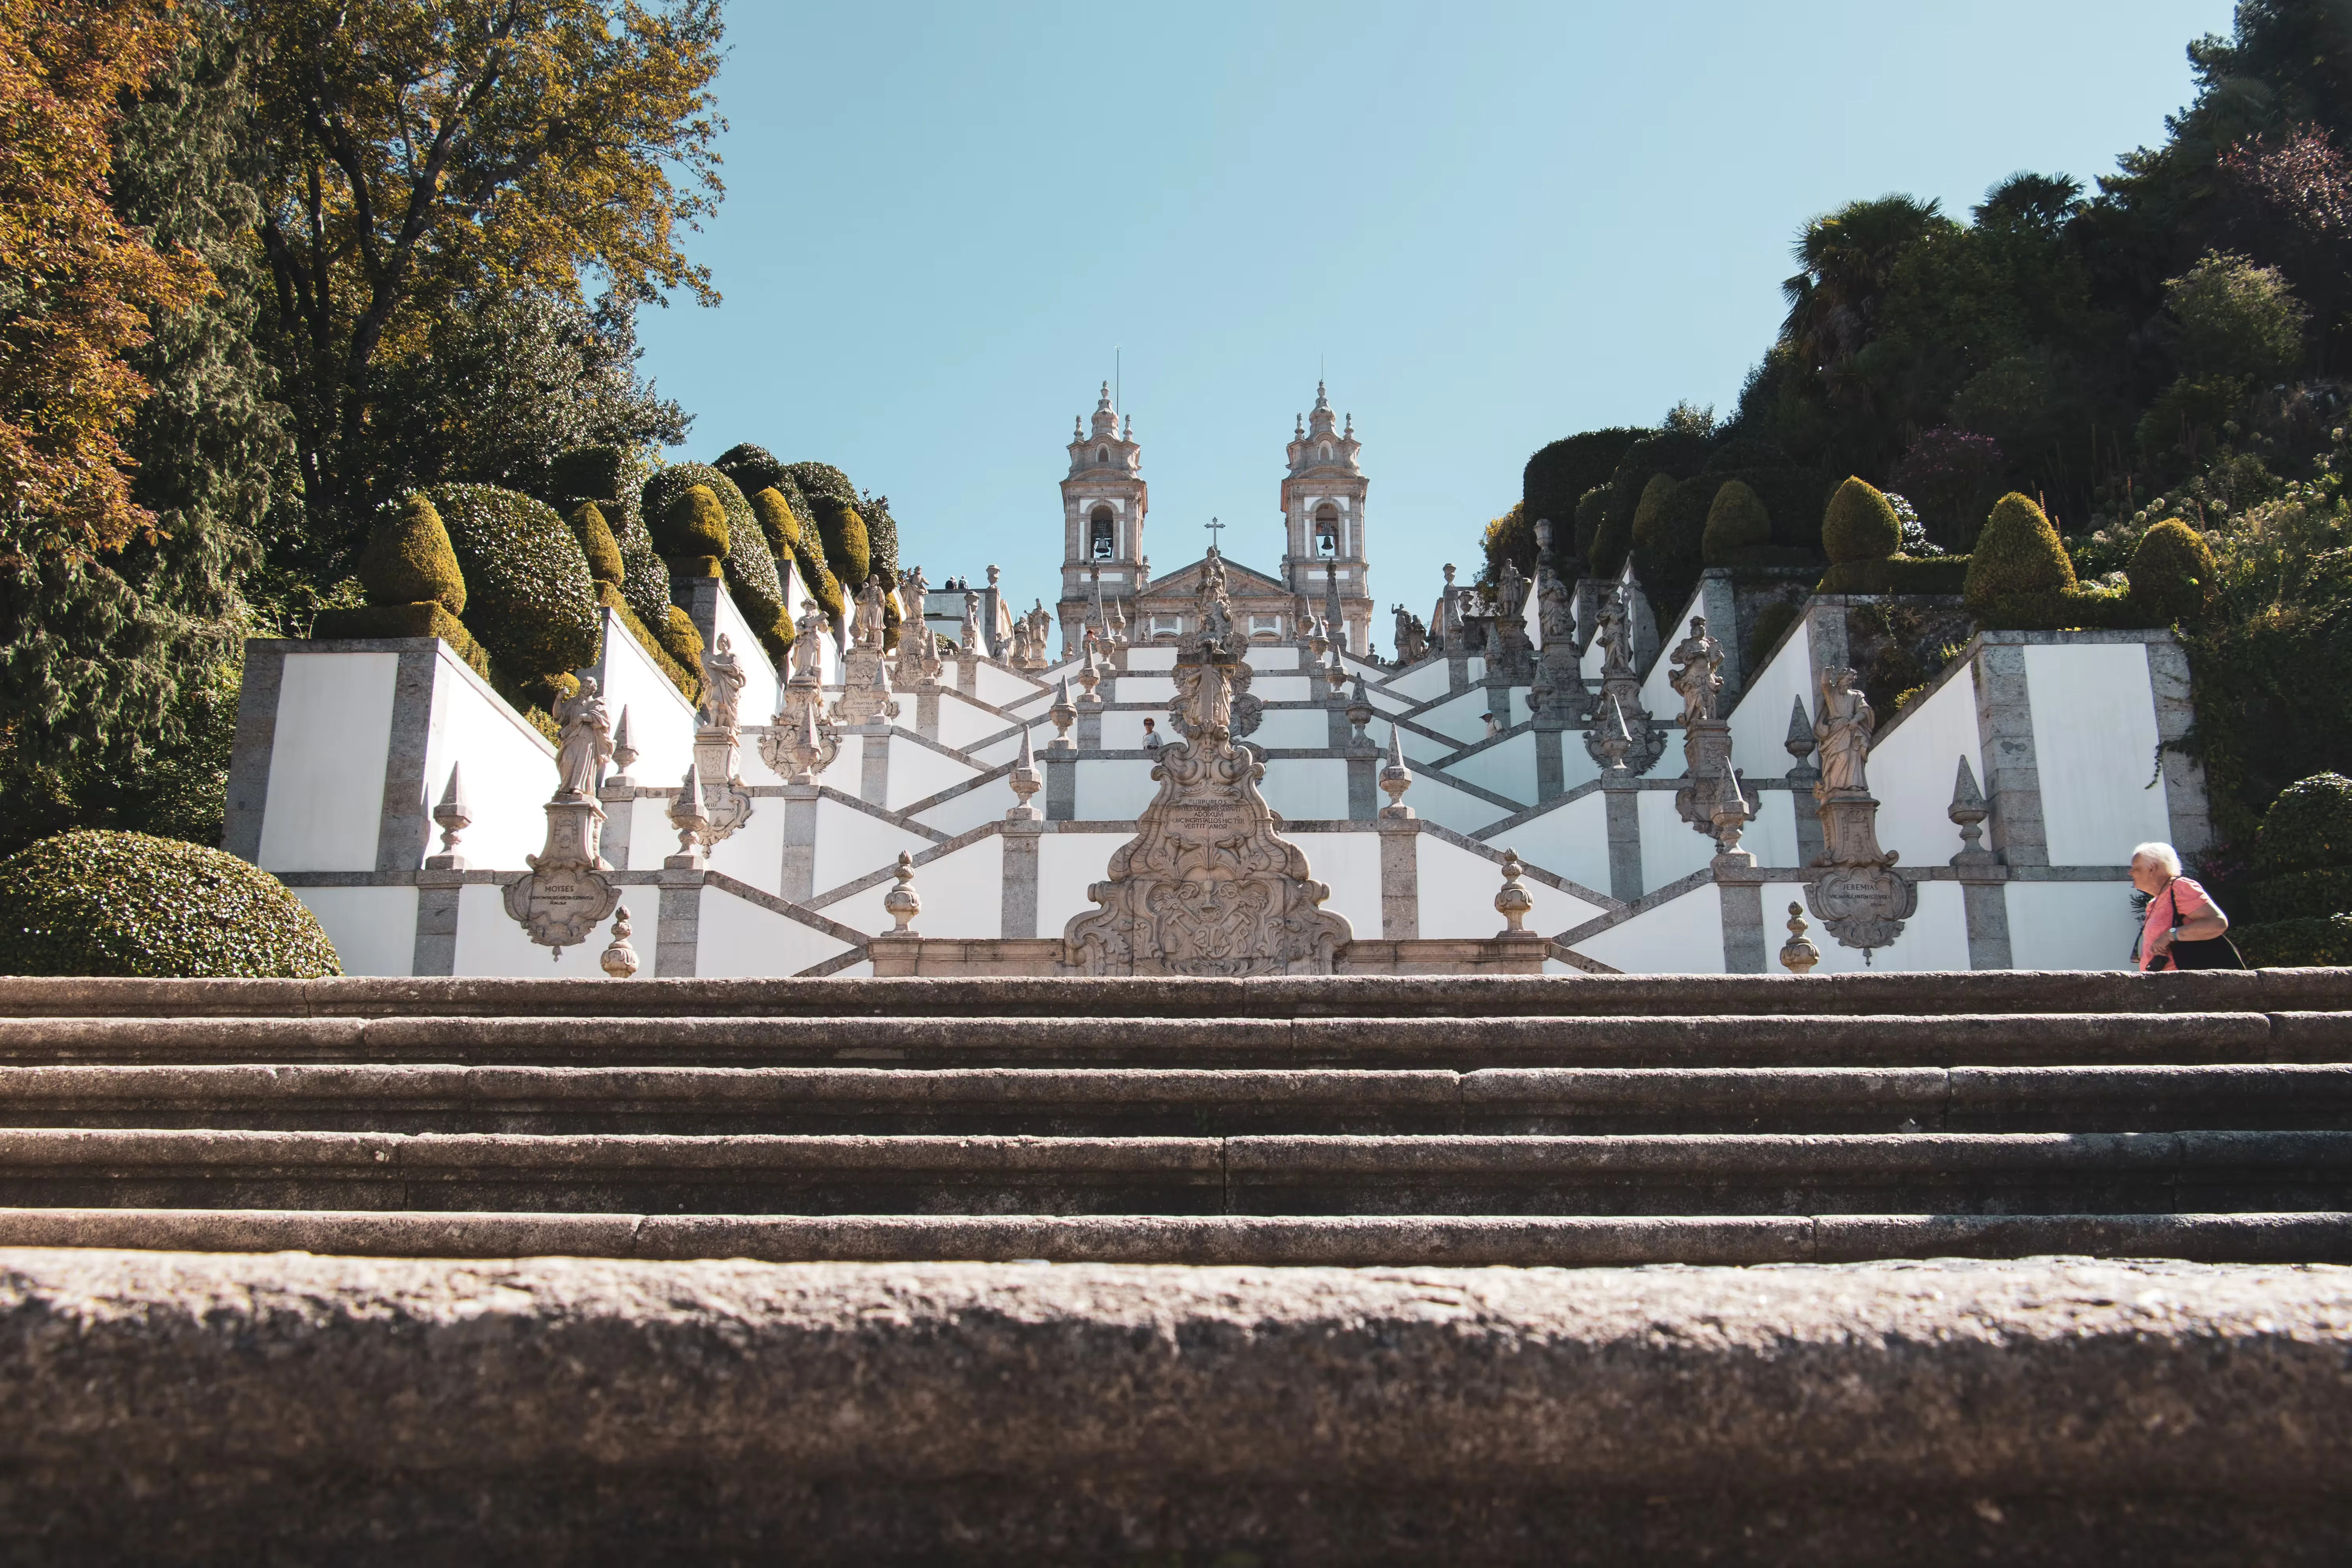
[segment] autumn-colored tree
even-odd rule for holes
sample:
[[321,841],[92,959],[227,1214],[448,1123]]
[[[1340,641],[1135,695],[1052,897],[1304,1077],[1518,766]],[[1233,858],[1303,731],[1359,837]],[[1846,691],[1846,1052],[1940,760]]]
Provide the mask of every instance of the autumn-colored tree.
[[137,90],[184,40],[168,0],[0,0],[0,561],[17,563],[55,555],[79,560],[123,543],[153,521],[131,496],[120,434],[150,388],[124,357],[150,341],[150,310],[171,310],[194,300],[210,284],[205,268],[191,252],[162,255],[109,205],[110,136],[125,94]]
[[347,562],[390,475],[370,427],[384,361],[423,352],[436,318],[531,293],[577,301],[584,268],[625,293],[679,287],[715,303],[707,269],[688,263],[677,241],[719,196],[709,84],[720,60],[719,0],[246,0],[241,10],[260,58],[261,152],[266,161],[261,236],[274,277],[287,395],[295,413],[312,554],[328,573]]

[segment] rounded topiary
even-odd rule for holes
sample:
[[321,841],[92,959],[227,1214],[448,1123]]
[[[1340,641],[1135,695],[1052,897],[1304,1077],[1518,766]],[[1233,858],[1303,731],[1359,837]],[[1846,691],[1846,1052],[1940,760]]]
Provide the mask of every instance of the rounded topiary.
[[1646,539],[1636,541],[1634,555],[1637,575],[1651,596],[1654,608],[1683,605],[1697,587],[1705,564],[1703,542],[1706,519],[1714,498],[1725,482],[1718,475],[1702,474],[1674,483],[1654,513]]
[[1708,566],[1731,565],[1741,551],[1772,543],[1771,520],[1764,503],[1750,486],[1738,479],[1725,481],[1713,498],[1706,515],[1702,542],[1703,558]]
[[2131,596],[2136,605],[2160,626],[2193,622],[2201,616],[2219,575],[2216,562],[2203,536],[2178,519],[2167,519],[2149,528],[2136,549],[2127,570]]
[[804,523],[814,521],[822,539],[828,567],[849,595],[860,592],[872,570],[872,553],[865,521],[858,510],[858,494],[845,474],[832,465],[815,462],[789,464],[786,471],[808,505],[794,510]]
[[728,516],[716,493],[707,486],[692,485],[669,499],[659,514],[654,531],[655,543],[664,555],[674,560],[723,560],[731,545],[731,534]]
[[772,485],[751,495],[751,504],[778,564],[798,563],[802,549],[803,531],[800,522],[782,491]]
[[1898,552],[1903,543],[1901,519],[1885,494],[1857,477],[1849,477],[1831,499],[1822,519],[1822,545],[1832,564],[1888,559]]
[[458,484],[435,487],[427,493],[443,519],[470,590],[465,626],[487,649],[494,664],[518,683],[541,680],[593,664],[601,644],[601,601],[580,545],[566,520],[546,504],[517,492],[490,486]]
[[1650,475],[1635,505],[1629,510],[1612,502],[1595,539],[1593,555],[1594,575],[1612,577],[1620,573],[1629,554],[1640,547],[1655,530],[1660,514],[1677,480],[1672,476],[1662,472]]
[[370,604],[380,605],[437,603],[453,615],[463,616],[467,603],[467,584],[443,521],[426,496],[413,492],[380,516],[359,557],[358,574]]
[[611,584],[616,591],[625,579],[626,568],[617,542],[600,507],[594,501],[583,501],[572,510],[569,520],[576,539],[580,542],[592,579],[601,584]]
[[1577,501],[1574,515],[1574,541],[1576,556],[1589,564],[1594,558],[1597,539],[1610,507],[1611,487],[1605,483],[1588,489]]
[[2352,866],[2352,778],[2331,772],[2311,776],[2288,786],[2266,811],[2258,836],[2253,868],[2262,875],[2275,875],[2329,866]]
[[774,488],[784,476],[784,465],[765,448],[751,443],[740,443],[723,453],[713,465],[735,482],[747,498],[755,497],[760,491]]
[[2011,492],[1994,506],[1971,553],[1963,593],[1967,607],[1981,616],[1999,614],[2008,605],[2042,597],[2059,598],[2077,586],[2073,565],[2055,530],[2039,505],[2021,493]]
[[75,830],[37,842],[0,862],[0,973],[26,975],[314,978],[341,973],[337,952],[311,912],[271,875],[233,856],[197,845],[129,832]]
[[794,542],[794,563],[798,569],[803,591],[831,617],[838,621],[847,614],[847,596],[827,561],[822,532],[811,523],[814,510],[789,471],[773,486],[799,529]]

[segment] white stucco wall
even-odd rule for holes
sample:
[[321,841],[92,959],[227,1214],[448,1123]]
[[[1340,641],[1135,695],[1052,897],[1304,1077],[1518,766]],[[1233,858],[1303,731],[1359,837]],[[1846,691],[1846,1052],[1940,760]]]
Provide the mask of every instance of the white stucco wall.
[[[595,672],[616,728],[625,709],[627,712],[632,743],[640,755],[630,769],[630,777],[649,782],[676,783],[690,763],[696,710],[641,647],[617,614],[608,609],[602,612],[604,628],[603,648]],[[763,722],[773,710],[745,705],[740,710],[742,721],[752,724]]]
[[2072,643],[2023,648],[2050,859],[2053,865],[2125,866],[2135,845],[2168,839],[2170,829],[2166,794],[2157,772],[2158,734],[2144,645],[2137,643]]
[[[1097,753],[1080,752],[1076,769],[1075,814],[1081,820],[1133,819],[1154,799],[1159,786],[1150,778],[1153,763],[1144,759],[1107,758]],[[1042,794],[1034,803],[1043,806]]]
[[1126,835],[1105,833],[1047,833],[1039,839],[1038,936],[1059,937],[1070,918],[1098,907],[1087,896],[1087,887],[1106,878],[1108,857],[1126,841]]
[[2128,902],[2128,882],[2011,882],[2005,886],[2013,967],[2022,970],[2058,969],[2120,969],[2131,967],[2130,952],[2138,929]]
[[[1494,900],[1503,883],[1499,865],[1483,856],[1425,834],[1416,837],[1416,865],[1422,938],[1488,938],[1505,928],[1505,919],[1494,910]],[[1593,918],[1601,908],[1537,880],[1523,880],[1535,903],[1526,928],[1549,935]]]
[[921,852],[931,841],[838,801],[822,797],[818,800],[813,890],[820,894],[854,880],[875,868],[894,861],[901,851]]
[[[730,637],[731,650],[747,679],[739,698],[739,712],[743,722],[758,723],[769,719],[780,707],[781,681],[753,630],[722,584],[717,598],[716,629]],[[827,679],[838,679],[836,670]]]
[[1267,763],[1265,777],[1258,783],[1261,795],[1278,816],[1286,821],[1345,819],[1349,816],[1348,791],[1345,762],[1336,759],[1283,759]]
[[[1894,972],[1964,971],[1969,968],[1963,889],[1955,881],[1919,883],[1916,911],[1895,942],[1869,953],[1839,943],[1808,909],[1804,915],[1809,937],[1822,954],[1815,974],[1859,973],[1868,970]],[[1806,901],[1803,884],[1767,884],[1762,890],[1767,973],[1786,973],[1779,960],[1780,948],[1788,939],[1789,904]]]
[[[460,766],[474,822],[465,830],[458,848],[472,867],[523,868],[525,856],[541,850],[547,836],[544,806],[557,784],[551,748],[541,735],[472,675],[445,644],[437,646],[422,797],[425,811],[441,797],[453,762]],[[436,832],[407,864],[416,867],[439,846]]]
[[1793,702],[1801,698],[1805,703],[1809,726],[1816,698],[1812,688],[1809,629],[1786,638],[1777,656],[1746,680],[1739,702],[1729,713],[1735,765],[1755,777],[1782,777],[1795,763],[1784,745]]
[[[373,870],[399,655],[387,652],[288,653],[280,679],[258,864],[269,870]],[[446,778],[446,763],[437,776],[427,771],[436,788]]]
[[[458,931],[453,973],[462,977],[520,977],[603,978],[598,958],[610,940],[609,922],[583,942],[559,950],[532,943],[524,927],[505,912],[502,887],[470,883],[460,889]],[[625,889],[621,903],[632,910],[633,943],[649,970],[658,905],[657,889]]]
[[886,805],[895,810],[928,798],[976,776],[982,769],[929,748],[909,734],[894,734],[891,738]]
[[1385,678],[1390,689],[1415,702],[1428,701],[1448,691],[1450,681],[1449,666],[1442,657],[1425,661],[1406,671],[1390,674]]
[[1263,749],[1320,749],[1329,744],[1330,728],[1328,711],[1320,709],[1273,709],[1262,713],[1260,726],[1245,738],[1252,743]]
[[1715,840],[1685,822],[1676,811],[1673,792],[1645,789],[1638,794],[1638,818],[1642,831],[1643,873],[1645,892],[1665,885],[1709,866],[1717,851]]
[[1962,670],[1916,704],[1871,752],[1865,768],[1874,795],[1882,803],[1876,820],[1881,847],[1900,854],[1905,865],[1948,865],[1962,846],[1959,832],[1948,814],[1960,761],[1964,756],[1981,789],[1985,775],[1979,739],[1974,681]]
[[[781,891],[785,802],[775,796],[755,797],[751,815],[735,832],[711,847],[706,862],[708,869],[720,872],[773,895]],[[647,859],[647,868],[658,864],[658,860]],[[675,835],[667,841],[674,847]]]
[[1710,882],[1596,935],[1572,944],[1575,951],[1629,973],[1723,973],[1720,890]]
[[1287,835],[1307,855],[1312,876],[1330,886],[1331,895],[1321,907],[1349,921],[1353,936],[1369,939],[1381,937],[1380,844],[1376,833]]
[[1486,738],[1486,727],[1482,716],[1490,707],[1489,696],[1483,687],[1473,687],[1412,716],[1415,722],[1423,727],[1453,737],[1463,744],[1470,744]]
[[1757,814],[1743,833],[1742,847],[1756,857],[1758,865],[1765,867],[1796,867],[1801,864],[1797,836],[1797,812],[1814,813],[1816,806],[1810,791],[1755,790],[1748,795]]
[[1127,667],[1131,671],[1168,670],[1173,668],[1178,650],[1173,645],[1161,647],[1129,646],[1126,657]]
[[408,976],[413,966],[417,894],[413,887],[362,887],[358,888],[307,888],[295,889],[297,898],[312,912],[334,946],[345,975]]
[[1007,780],[1002,777],[963,790],[914,816],[915,820],[951,836],[961,834],[987,821],[1003,817],[1017,801]]
[[[1026,677],[984,659],[978,662],[975,667],[976,679],[973,695],[992,705],[1002,707],[1020,698],[1034,693],[1038,689],[1037,683]],[[957,684],[952,678],[942,676],[950,684]]]
[[[849,949],[847,943],[717,888],[704,888],[700,894],[696,963],[698,977],[787,977]],[[647,947],[640,941],[635,943],[644,955]]]
[[[1524,731],[1475,752],[1458,755],[1447,764],[1447,772],[1454,777],[1496,793],[1524,805],[1536,802],[1537,768],[1534,733]],[[1580,742],[1575,747],[1580,758],[1584,754]]]
[[[945,688],[939,695],[939,741],[947,745],[962,749],[1007,729],[1007,720],[996,713],[980,706],[959,692]],[[908,730],[915,727],[917,698],[910,692],[899,697],[902,711],[898,723]]]
[[[923,906],[913,926],[920,935],[946,939],[995,939],[1002,934],[1003,839],[989,836],[916,868],[915,888]],[[883,902],[896,883],[895,878],[827,906],[821,911],[829,918],[871,934],[889,931],[896,924]]]

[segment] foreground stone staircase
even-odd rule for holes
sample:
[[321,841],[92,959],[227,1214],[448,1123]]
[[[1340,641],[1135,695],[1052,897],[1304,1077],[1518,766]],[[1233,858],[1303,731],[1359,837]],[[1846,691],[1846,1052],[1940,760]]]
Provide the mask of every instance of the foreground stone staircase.
[[2078,973],[1220,981],[299,982],[0,981],[0,1243],[401,1255],[1367,1264],[1747,1263],[2063,1252],[2236,1261],[2352,1261],[2352,971],[2157,976]]

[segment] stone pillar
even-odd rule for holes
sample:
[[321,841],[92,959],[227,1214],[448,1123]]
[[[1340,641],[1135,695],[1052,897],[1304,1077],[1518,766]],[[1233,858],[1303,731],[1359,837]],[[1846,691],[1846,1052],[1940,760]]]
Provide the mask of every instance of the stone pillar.
[[1737,871],[1719,869],[1716,872],[1721,911],[1721,925],[1725,973],[1767,973],[1768,952],[1761,900],[1762,881],[1752,870]]
[[2167,799],[2170,842],[2185,858],[2203,851],[2211,846],[2213,836],[2206,783],[2200,763],[2174,747],[2194,723],[2189,668],[2185,649],[2170,633],[2160,633],[2146,647],[2158,738],[2158,757]]
[[814,895],[814,860],[820,787],[814,784],[785,784],[782,797],[784,817],[779,895],[791,902],[805,903]]
[[1711,629],[1716,627],[1725,653],[1717,672],[1723,681],[1719,711],[1728,711],[1744,688],[1743,658],[1738,622],[1736,585],[1729,568],[1715,567],[1705,570],[1700,585],[1701,597],[1699,613],[1706,617]]
[[1565,794],[1563,748],[1566,721],[1556,714],[1549,716],[1538,714],[1534,722],[1533,739],[1535,747],[1538,805]]
[[1989,842],[2004,864],[2013,867],[2048,866],[2049,862],[2030,694],[2021,641],[1993,641],[2000,634],[1981,634],[1973,668],[1980,751],[1986,769],[1985,794],[1992,808]]
[[1409,815],[1398,816],[1378,816],[1381,852],[1381,939],[1392,941],[1417,940],[1420,935],[1418,917],[1417,845],[1419,831],[1416,819]]
[[715,647],[717,633],[717,605],[722,581],[719,576],[688,576],[674,571],[671,577],[673,603],[685,611],[699,633],[705,647]]
[[1849,667],[1850,661],[1844,601],[1842,597],[1817,597],[1812,600],[1805,618],[1811,678],[1810,699],[1819,694],[1822,675],[1827,669]]
[[662,978],[694,977],[698,960],[699,908],[703,879],[699,870],[677,868],[665,869],[660,875],[654,975]]
[[600,841],[600,853],[614,870],[629,869],[635,791],[633,784],[617,784],[607,783],[598,793],[605,813]]
[[430,739],[432,700],[437,663],[437,644],[428,642],[421,648],[407,648],[397,655],[393,710],[380,810],[375,869],[381,872],[416,870],[432,840],[430,782],[425,776],[425,756]]
[[880,720],[857,727],[862,738],[859,798],[876,806],[887,806],[891,744],[891,726],[886,721]]
[[977,696],[978,680],[977,677],[978,655],[971,650],[960,650],[956,659],[957,670],[957,689],[967,695]]
[[916,699],[917,732],[924,738],[935,742],[939,741],[940,700],[940,692],[935,681],[926,681],[918,688]]
[[1621,780],[1612,781],[1604,773],[1602,783],[1610,869],[1610,890],[1612,897],[1629,903],[1640,898],[1644,890],[1638,798],[1641,790],[1637,780],[1629,773]]
[[454,974],[463,873],[454,869],[425,869],[416,873],[417,898],[411,973],[417,976],[446,976]]
[[1363,748],[1349,750],[1346,759],[1349,820],[1370,821],[1377,817],[1379,806],[1378,775],[1380,757],[1377,752]]
[[1047,819],[1054,821],[1074,820],[1076,816],[1076,755],[1075,752],[1058,751],[1049,747],[1044,760],[1046,784],[1045,793]]
[[1077,709],[1075,733],[1078,748],[1085,751],[1098,751],[1102,749],[1102,724],[1104,703],[1097,698],[1081,696],[1076,705]]
[[2003,879],[1971,879],[1964,870],[1962,877],[1965,922],[1971,970],[2007,970],[2014,967]]
[[1045,826],[1041,819],[1008,818],[1003,832],[1000,937],[1008,940],[1035,938],[1037,933],[1039,887],[1039,847]]

